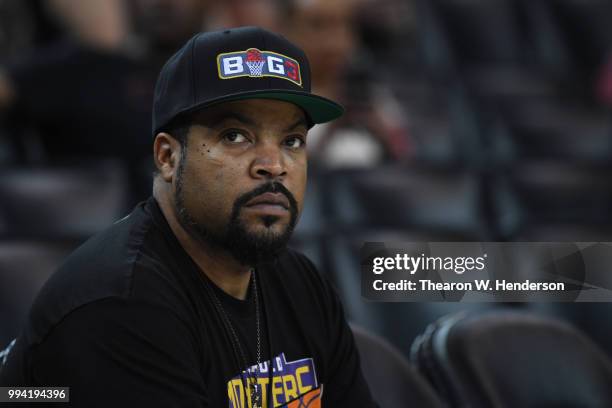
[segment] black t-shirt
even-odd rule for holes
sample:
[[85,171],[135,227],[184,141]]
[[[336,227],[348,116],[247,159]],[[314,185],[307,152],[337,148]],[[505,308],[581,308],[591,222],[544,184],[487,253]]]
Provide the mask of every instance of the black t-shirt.
[[[244,391],[243,371],[256,363],[256,326],[253,285],[244,301],[231,297],[209,281],[179,244],[154,199],[150,199],[136,207],[132,213],[78,248],[44,286],[34,303],[23,333],[18,339],[0,373],[0,386],[69,386],[72,407],[246,407],[249,396]],[[369,407],[374,405],[362,375],[356,348],[339,300],[330,285],[303,255],[287,249],[274,261],[256,268],[256,279],[260,303],[261,361],[258,379],[264,398],[275,406]],[[235,337],[228,328],[221,309],[225,312],[236,331]],[[234,337],[243,349],[244,359],[236,351]]]

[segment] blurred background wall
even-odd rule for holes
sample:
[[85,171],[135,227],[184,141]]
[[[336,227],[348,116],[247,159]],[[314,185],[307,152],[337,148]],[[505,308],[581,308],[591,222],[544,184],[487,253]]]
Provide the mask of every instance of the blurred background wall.
[[[493,308],[485,304],[419,303],[369,303],[361,300],[358,250],[365,241],[612,241],[612,118],[612,2],[605,0],[275,0],[0,0],[0,349],[16,336],[35,293],[68,253],[93,234],[126,215],[135,204],[150,195],[152,167],[150,121],[153,86],[163,62],[195,32],[242,25],[258,25],[280,32],[303,47],[311,60],[315,92],[342,102],[348,111],[339,122],[314,127],[309,134],[310,179],[306,207],[292,244],[306,253],[335,284],[351,320],[385,337],[406,353],[414,337],[439,316],[456,310]],[[575,323],[612,353],[612,325],[602,324],[612,309],[608,304],[529,304],[505,306],[561,316]]]

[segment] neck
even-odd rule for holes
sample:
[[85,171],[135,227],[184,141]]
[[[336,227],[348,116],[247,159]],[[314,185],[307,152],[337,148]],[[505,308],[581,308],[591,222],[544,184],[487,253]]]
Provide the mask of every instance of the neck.
[[228,294],[240,300],[245,300],[250,280],[250,266],[242,264],[235,259],[226,251],[211,247],[208,243],[196,238],[185,229],[179,221],[176,216],[173,205],[168,198],[156,193],[155,197],[172,231],[181,245],[187,253],[199,267],[201,273],[205,274],[212,282]]

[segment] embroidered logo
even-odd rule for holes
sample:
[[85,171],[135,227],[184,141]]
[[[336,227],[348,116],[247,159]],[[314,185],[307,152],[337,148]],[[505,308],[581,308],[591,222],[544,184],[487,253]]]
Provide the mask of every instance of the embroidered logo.
[[262,51],[256,48],[250,48],[244,51],[239,51],[219,54],[217,58],[218,74],[221,79],[230,79],[240,77],[274,77],[288,80],[302,87],[302,80],[300,66],[296,60],[281,54],[269,51]]

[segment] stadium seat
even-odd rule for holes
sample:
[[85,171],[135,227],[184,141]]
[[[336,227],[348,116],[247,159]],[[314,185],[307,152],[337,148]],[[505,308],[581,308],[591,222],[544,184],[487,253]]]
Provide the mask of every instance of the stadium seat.
[[117,161],[104,161],[83,165],[72,165],[53,167],[17,168],[4,170],[0,181],[0,196],[9,198],[0,202],[0,225],[4,225],[4,233],[9,237],[54,239],[63,238],[85,238],[103,229],[122,217],[127,213],[126,203],[128,184],[125,170]]
[[612,124],[609,113],[598,109],[588,108],[572,103],[557,101],[540,101],[535,103],[524,103],[513,108],[513,113],[507,117],[509,129],[509,134],[517,160],[554,159],[565,161],[584,163],[610,163],[612,158]]
[[582,71],[583,75],[590,76],[603,61],[612,46],[612,27],[609,22],[612,17],[612,4],[607,0],[554,0],[541,2],[550,19],[556,27],[556,34],[560,37],[560,41],[570,53],[570,58],[578,72]]
[[5,344],[19,334],[23,322],[34,298],[44,283],[62,262],[65,257],[74,249],[77,243],[57,241],[52,242],[46,241],[12,241],[2,240],[0,244],[0,344]]
[[479,91],[502,95],[536,95],[549,94],[554,91],[554,87],[540,71],[540,64],[533,51],[535,45],[528,27],[524,11],[519,2],[510,0],[467,1],[459,0],[420,0],[419,5],[421,46],[426,64],[438,80],[445,81],[459,79],[464,81]]
[[598,225],[594,224],[587,224],[558,222],[556,223],[533,223],[528,225],[524,225],[515,235],[516,241],[553,242],[608,242],[612,241],[612,225],[608,224],[602,224]]
[[588,302],[568,303],[564,302],[562,303],[534,303],[530,305],[530,308],[539,313],[558,319],[562,319],[568,321],[590,337],[601,349],[605,351],[609,358],[612,358],[612,329],[611,325],[601,323],[607,320],[612,313],[612,303],[606,302]]
[[398,350],[381,338],[355,325],[351,326],[360,356],[362,371],[374,398],[381,408],[410,407],[421,407],[434,408],[443,407],[442,403],[426,380],[420,375],[416,369]]
[[506,0],[472,1],[444,0],[424,0],[419,2],[418,10],[421,16],[421,32],[425,45],[426,61],[439,70],[456,69],[466,64],[487,63],[493,62],[504,63],[515,63],[521,60],[523,51],[518,23],[513,2]]
[[494,180],[492,192],[498,230],[500,239],[515,239],[525,227],[532,229],[540,225],[568,224],[581,225],[587,229],[594,227],[605,228],[611,225],[609,211],[612,201],[612,187],[609,182],[611,169],[607,166],[596,165],[592,166],[556,161],[529,161],[515,164],[511,171],[499,173]]
[[542,62],[550,76],[555,79],[562,89],[564,94],[587,105],[596,106],[601,102],[602,95],[598,93],[601,89],[597,82],[603,66],[609,58],[612,47],[612,29],[609,22],[612,17],[612,4],[607,0],[560,0],[538,1],[522,0],[533,19],[530,24],[534,33],[534,43],[537,43],[537,58]]
[[482,236],[483,228],[479,205],[480,201],[479,179],[469,172],[452,169],[445,170],[417,167],[389,166],[373,169],[336,171],[326,175],[321,191],[323,208],[330,225],[342,231],[351,231],[369,229],[413,230],[422,228],[443,233]]
[[469,407],[473,408],[506,407],[534,408],[539,407],[612,407],[612,362],[589,338],[567,323],[529,314],[503,311],[472,315],[462,313],[449,316],[432,325],[413,343],[411,355],[413,360],[450,407]]
[[[468,149],[472,149],[473,138],[483,139],[482,143],[487,146],[488,127],[500,117],[504,117],[516,107],[534,101],[557,99],[562,90],[554,76],[550,75],[548,66],[536,50],[539,45],[540,33],[531,32],[523,2],[515,0],[464,1],[460,0],[419,0],[421,46],[425,64],[437,83],[445,84],[449,89],[460,87],[467,98],[471,99],[479,118],[477,125],[481,129],[461,132]],[[473,152],[472,158],[486,161],[489,151],[478,150]]]

